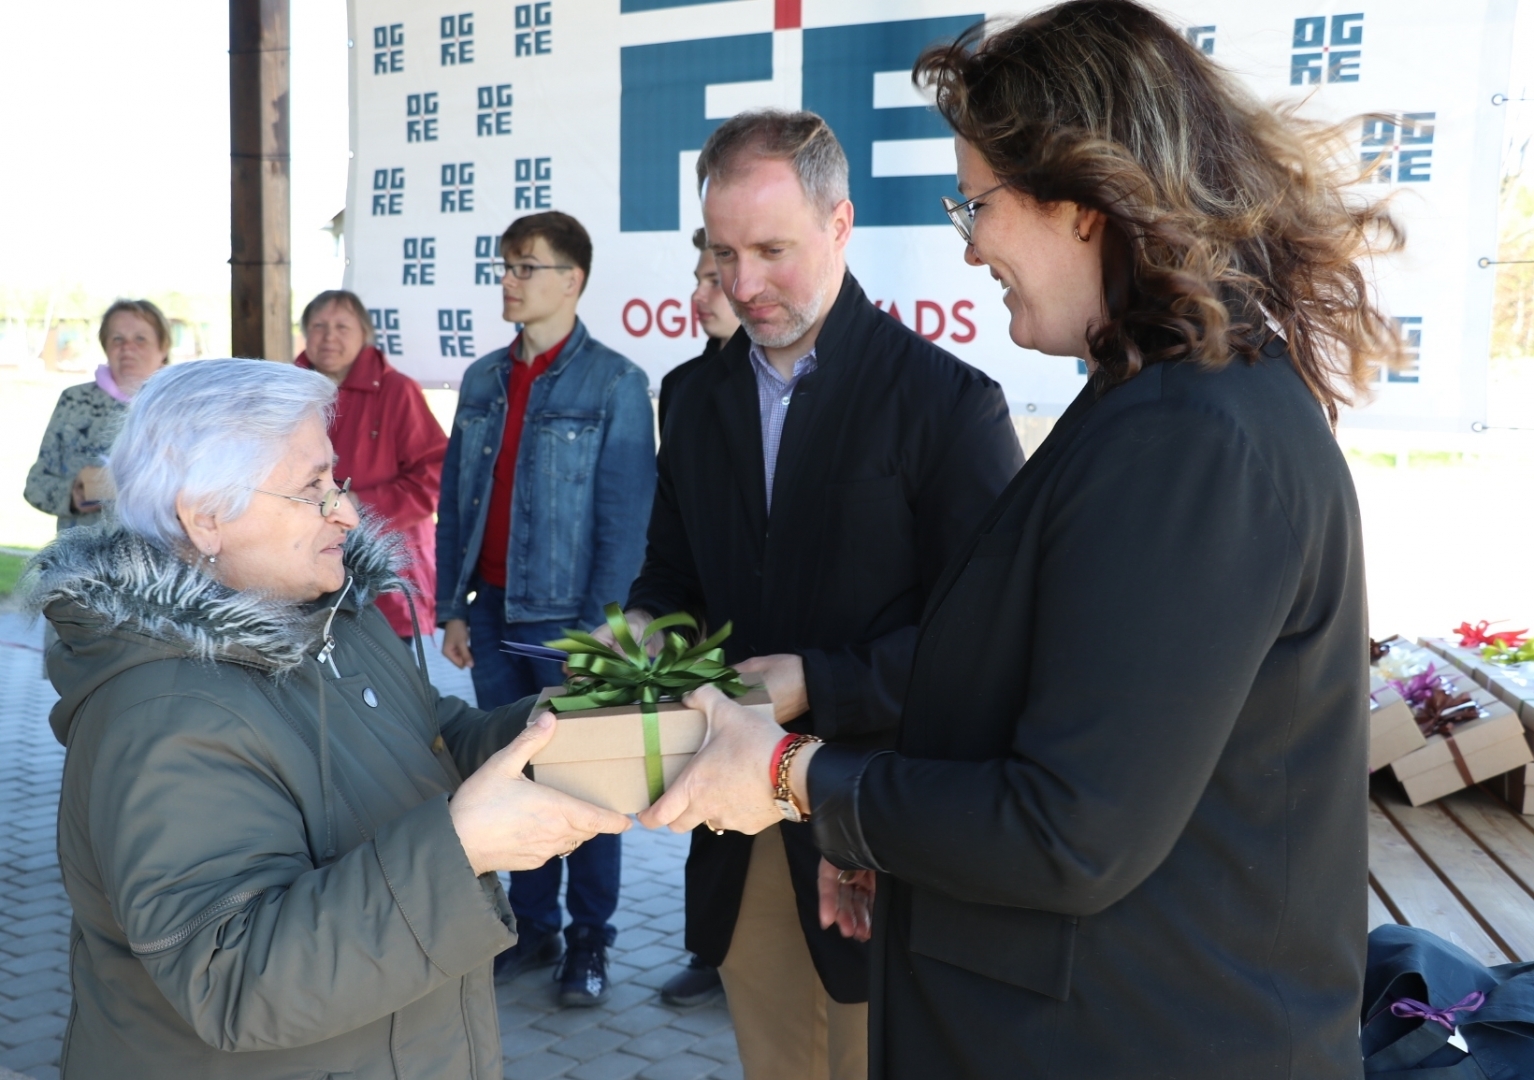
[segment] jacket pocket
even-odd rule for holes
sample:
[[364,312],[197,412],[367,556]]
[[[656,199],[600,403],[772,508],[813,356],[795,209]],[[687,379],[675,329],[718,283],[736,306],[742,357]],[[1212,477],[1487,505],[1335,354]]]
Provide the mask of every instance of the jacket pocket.
[[965,902],[917,887],[912,896],[910,951],[993,979],[1063,1001],[1069,997],[1077,917],[1040,911]]
[[591,477],[600,447],[603,415],[595,412],[547,411],[537,415],[534,420],[539,471],[561,482],[585,483]]

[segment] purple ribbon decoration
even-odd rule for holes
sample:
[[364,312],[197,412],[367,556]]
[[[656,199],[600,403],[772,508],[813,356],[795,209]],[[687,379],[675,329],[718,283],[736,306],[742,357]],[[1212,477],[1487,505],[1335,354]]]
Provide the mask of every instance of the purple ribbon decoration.
[[1404,682],[1397,680],[1389,680],[1389,685],[1397,691],[1410,707],[1417,708],[1431,698],[1433,690],[1440,688],[1444,680],[1441,676],[1436,676],[1436,665],[1430,663],[1426,671],[1419,674]]
[[1452,1033],[1457,1026],[1454,1014],[1461,1011],[1470,1012],[1478,1010],[1485,1003],[1485,994],[1479,991],[1473,991],[1456,1004],[1443,1009],[1433,1009],[1430,1005],[1414,999],[1404,998],[1397,1001],[1390,1006],[1391,1013],[1400,1018],[1418,1017],[1425,1021],[1431,1020],[1440,1024]]

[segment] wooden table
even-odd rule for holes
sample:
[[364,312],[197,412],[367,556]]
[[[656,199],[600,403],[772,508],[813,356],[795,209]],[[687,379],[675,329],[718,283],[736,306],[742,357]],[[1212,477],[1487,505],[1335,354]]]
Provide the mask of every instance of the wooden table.
[[1421,807],[1411,807],[1391,779],[1381,776],[1372,781],[1369,814],[1369,927],[1394,922],[1424,928],[1457,944],[1488,965],[1534,959],[1534,818],[1515,813],[1507,804],[1481,788],[1470,788]]

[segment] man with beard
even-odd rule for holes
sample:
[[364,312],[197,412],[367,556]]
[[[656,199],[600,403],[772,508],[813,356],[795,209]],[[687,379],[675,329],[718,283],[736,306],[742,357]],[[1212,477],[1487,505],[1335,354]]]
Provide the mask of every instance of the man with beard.
[[[713,629],[734,621],[726,659],[765,680],[785,730],[864,747],[892,746],[923,605],[938,575],[1021,464],[1022,456],[1000,387],[875,308],[846,268],[844,254],[854,220],[844,151],[819,115],[768,110],[737,115],[714,131],[697,162],[704,220],[724,291],[746,330],[680,384],[670,404],[644,566],[630,593],[626,612],[638,635],[655,616],[687,609]],[[704,963],[720,966],[747,1080],[842,1080],[867,1076],[867,947],[818,925],[817,882],[821,862],[799,811],[785,803],[785,823],[753,837],[696,830],[687,866],[687,947]]]

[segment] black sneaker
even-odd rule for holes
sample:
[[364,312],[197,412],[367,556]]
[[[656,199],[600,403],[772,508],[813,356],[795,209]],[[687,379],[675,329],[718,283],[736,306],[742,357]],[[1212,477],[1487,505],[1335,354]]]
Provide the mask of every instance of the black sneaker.
[[670,1006],[688,1007],[702,1004],[716,997],[722,990],[722,983],[717,968],[704,963],[696,956],[690,956],[687,966],[664,983],[660,992],[661,1000]]
[[497,955],[494,964],[495,978],[499,981],[509,981],[526,972],[553,965],[559,961],[563,953],[563,942],[558,931],[544,931],[529,926],[526,932],[519,936],[517,944]]
[[559,1000],[562,1006],[589,1007],[603,1003],[609,998],[611,990],[607,974],[606,943],[601,932],[585,927],[571,927],[567,933],[569,947],[556,977],[559,984]]

